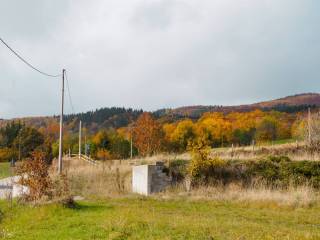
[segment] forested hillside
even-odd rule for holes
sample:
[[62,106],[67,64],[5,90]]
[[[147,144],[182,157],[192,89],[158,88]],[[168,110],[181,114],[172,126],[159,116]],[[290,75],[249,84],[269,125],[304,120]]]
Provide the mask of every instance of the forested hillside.
[[273,100],[257,103],[245,105],[231,106],[189,106],[172,109],[157,111],[157,115],[168,115],[175,116],[175,118],[187,117],[191,118],[196,119],[200,118],[203,113],[208,112],[220,112],[224,113],[237,112],[245,112],[252,111],[258,109],[265,111],[275,110],[280,112],[293,113],[304,111],[309,108],[315,108],[320,106],[320,94],[316,93],[304,93]]
[[[233,112],[249,112],[255,110],[270,111],[274,110],[279,112],[290,113],[296,113],[305,111],[309,108],[314,109],[320,106],[320,94],[314,93],[308,93],[304,94],[300,94],[274,100],[247,105],[231,106],[189,106],[172,109],[158,109],[151,114],[162,122],[173,122],[180,119],[189,118],[195,120],[199,119],[205,112],[218,112],[226,114]],[[72,126],[72,122],[81,120],[85,126],[92,128],[94,132],[99,128],[116,128],[123,127],[136,120],[143,111],[129,108],[119,107],[106,108],[108,107],[75,114],[70,114],[65,116],[66,123],[71,126],[71,129],[76,126]],[[30,117],[6,120],[0,118],[0,127],[2,127],[12,120],[16,121],[20,121],[38,128],[43,127],[53,120],[56,120],[60,117],[58,115],[51,117]]]
[[[229,107],[206,107],[196,106],[171,110],[164,109],[149,113],[138,110],[113,107],[109,108],[103,108],[92,111],[64,116],[64,151],[78,152],[78,143],[79,123],[81,119],[83,135],[87,142],[83,149],[98,159],[123,158],[130,157],[130,142],[133,138],[133,154],[147,155],[159,152],[184,152],[192,142],[200,140],[212,147],[218,147],[236,145],[249,145],[255,142],[271,142],[290,139],[301,139],[305,136],[306,110],[311,106],[312,112],[316,112],[320,101],[319,94],[303,94],[258,104]],[[43,117],[24,118],[0,121],[0,160],[4,161],[21,156],[19,150],[21,143],[26,140],[31,149],[48,149],[48,154],[53,157],[57,155],[58,149],[59,125],[59,116]],[[33,135],[37,135],[38,142],[33,142]],[[23,156],[28,156],[27,150]]]
[[122,127],[127,125],[131,122],[135,121],[138,117],[144,110],[134,110],[130,108],[129,109],[123,108],[113,107],[111,108],[101,108],[94,111],[89,111],[84,113],[72,114],[65,117],[66,123],[70,123],[75,120],[81,120],[85,126],[89,126],[103,128],[117,128]]

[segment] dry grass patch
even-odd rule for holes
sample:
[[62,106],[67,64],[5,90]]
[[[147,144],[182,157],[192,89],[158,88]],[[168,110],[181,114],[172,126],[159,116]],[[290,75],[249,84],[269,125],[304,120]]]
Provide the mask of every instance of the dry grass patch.
[[214,155],[220,157],[224,159],[245,160],[253,160],[257,159],[262,158],[269,155],[284,155],[295,161],[309,160],[312,161],[320,161],[320,153],[318,152],[311,151],[307,148],[306,143],[300,142],[298,143],[290,143],[275,145],[265,145],[249,146],[229,148],[224,148],[214,149],[212,153]]
[[128,194],[131,190],[131,165],[122,165],[118,167],[107,162],[96,165],[92,165],[84,161],[75,159],[65,161],[65,171],[67,176],[69,180],[69,184],[72,195],[77,196],[77,195],[82,196],[86,198],[97,197],[114,197]]
[[162,198],[172,199],[187,198],[193,200],[204,200],[227,201],[229,202],[252,203],[263,205],[297,207],[310,207],[320,201],[320,193],[307,185],[296,187],[289,187],[285,189],[278,189],[267,187],[262,184],[259,186],[253,186],[246,188],[244,188],[236,184],[231,184],[227,186],[217,185],[219,186],[201,186],[194,188],[190,191],[186,191],[185,186],[181,184],[170,188],[165,192],[157,195]]

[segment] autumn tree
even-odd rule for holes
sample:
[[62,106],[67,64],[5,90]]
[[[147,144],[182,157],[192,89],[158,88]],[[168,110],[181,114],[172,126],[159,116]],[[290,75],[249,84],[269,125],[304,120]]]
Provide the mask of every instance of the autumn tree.
[[162,135],[161,126],[155,121],[150,113],[144,113],[140,115],[140,116],[137,120],[134,127],[133,132],[134,145],[136,146],[140,154],[144,156],[148,155],[153,154],[160,150],[162,139]]
[[55,119],[51,119],[46,122],[46,125],[39,128],[39,132],[41,133],[52,142],[56,141],[59,137],[59,134],[60,126],[57,120]]
[[109,144],[108,135],[107,131],[105,130],[101,130],[98,132],[92,137],[91,142],[92,142],[91,147],[91,152],[94,157],[97,157],[97,153],[101,150],[106,150]]
[[44,137],[37,129],[29,127],[25,127],[20,130],[19,136],[18,134],[17,138],[14,141],[14,145],[15,149],[19,149],[19,145],[20,147],[21,158],[23,158],[30,157],[32,152],[43,145],[45,141]]
[[252,143],[252,141],[254,138],[256,130],[255,128],[252,128],[248,130],[239,128],[235,129],[234,128],[233,133],[232,141],[234,144],[243,145],[248,145]]
[[185,151],[188,145],[195,137],[195,129],[194,124],[191,120],[187,119],[179,122],[174,126],[167,125],[164,127],[165,135],[165,139],[169,141],[176,151]]
[[26,125],[19,123],[21,122],[15,122],[13,121],[9,123],[6,126],[0,129],[0,146],[9,148],[13,147],[14,142],[16,138],[17,138],[21,131],[25,126]]
[[202,116],[197,123],[197,136],[202,138],[202,139],[206,138],[207,140],[207,144],[211,146],[223,146],[225,142],[226,143],[230,142],[232,138],[232,126],[231,122],[227,119],[225,117],[222,113],[207,113]]
[[292,123],[291,130],[291,134],[294,139],[299,140],[305,140],[306,133],[308,128],[307,127],[307,119],[300,117],[302,118],[297,118],[293,124]]
[[[118,159],[122,159],[129,158],[130,154],[130,144],[129,140],[128,140],[117,132],[118,131],[110,130],[108,133],[108,137],[109,143],[108,148],[110,151],[113,158]],[[137,149],[133,149],[133,153],[135,153]]]
[[266,141],[272,141],[276,139],[277,135],[277,122],[275,118],[271,116],[267,116],[262,119],[262,121],[258,124],[257,128],[256,137],[257,141],[263,142]]
[[179,148],[178,143],[173,141],[172,134],[175,130],[177,126],[177,124],[175,123],[165,123],[164,125],[163,123],[162,129],[164,137],[163,139],[163,143],[165,151],[170,152],[177,152]]
[[0,161],[7,161],[13,159],[23,158],[30,157],[30,154],[35,150],[43,147],[42,151],[47,149],[43,145],[45,142],[44,136],[35,128],[27,126],[24,124],[12,122],[0,129]]
[[96,152],[96,157],[100,160],[105,160],[103,161],[111,159],[111,155],[109,151],[105,149],[98,149],[97,154]]
[[297,119],[293,125],[292,128],[293,136],[297,139],[304,140],[304,141],[312,151],[320,151],[320,114],[316,113],[314,113],[309,116],[311,117],[305,116],[301,116],[301,118]]

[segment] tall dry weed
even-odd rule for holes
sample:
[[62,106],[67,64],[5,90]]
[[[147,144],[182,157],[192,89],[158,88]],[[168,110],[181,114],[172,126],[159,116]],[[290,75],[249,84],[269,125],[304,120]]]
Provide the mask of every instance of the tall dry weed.
[[179,198],[186,198],[196,200],[209,200],[226,201],[246,203],[254,203],[258,205],[264,205],[296,207],[309,207],[319,202],[320,198],[319,192],[318,192],[311,187],[307,185],[297,187],[291,186],[285,189],[271,188],[263,184],[255,184],[250,187],[246,187],[236,184],[209,186],[199,186],[189,191],[187,191],[184,185],[180,184],[172,187],[164,193],[159,194],[160,197],[172,199]]
[[86,163],[80,160],[70,160],[67,164],[68,180],[69,178],[70,189],[73,195],[79,195],[85,197],[111,197],[123,195],[128,194],[131,190],[131,165],[113,166],[108,163],[102,163],[97,166]]

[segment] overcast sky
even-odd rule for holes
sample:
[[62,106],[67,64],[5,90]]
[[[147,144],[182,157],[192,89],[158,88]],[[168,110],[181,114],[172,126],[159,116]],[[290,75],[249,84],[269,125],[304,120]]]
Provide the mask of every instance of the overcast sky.
[[[320,0],[195,0],[74,0],[0,0],[0,36],[29,61],[44,71],[53,74],[60,73],[63,67],[67,69],[72,99],[77,112],[103,107],[122,106],[148,110],[189,105],[229,105],[255,102],[305,92],[320,92]],[[0,44],[0,118],[5,118],[42,115],[50,115],[59,113],[61,79],[43,76],[29,68],[8,51],[4,46]],[[66,111],[71,112],[68,96],[66,94]]]

